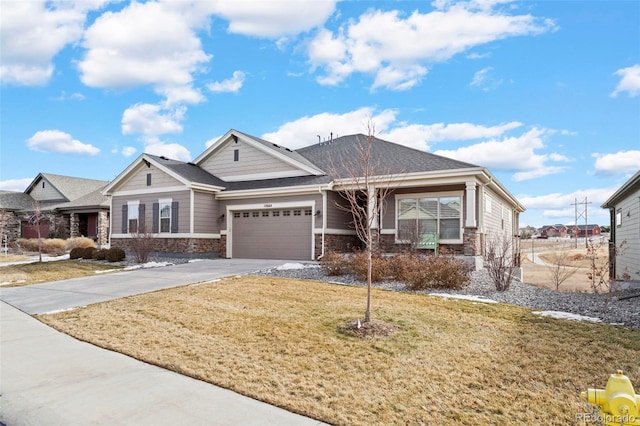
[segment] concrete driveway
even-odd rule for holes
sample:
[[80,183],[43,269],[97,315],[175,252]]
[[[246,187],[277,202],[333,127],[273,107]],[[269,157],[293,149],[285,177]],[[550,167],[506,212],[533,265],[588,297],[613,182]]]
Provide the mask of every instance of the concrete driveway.
[[123,272],[98,275],[22,287],[0,288],[0,300],[5,302],[29,314],[41,314],[64,310],[147,292],[201,282],[209,281],[229,275],[241,275],[281,265],[288,261],[281,260],[228,259],[214,259],[156,268],[140,269]]
[[0,423],[9,426],[32,425],[52,426],[63,425],[231,425],[318,425],[322,423],[206,383],[82,342],[48,327],[25,313],[42,313],[66,309],[151,291],[211,280],[225,276],[249,273],[261,269],[277,266],[287,262],[274,260],[228,260],[221,259],[68,280],[33,286],[0,289],[1,299],[7,303],[0,302]]

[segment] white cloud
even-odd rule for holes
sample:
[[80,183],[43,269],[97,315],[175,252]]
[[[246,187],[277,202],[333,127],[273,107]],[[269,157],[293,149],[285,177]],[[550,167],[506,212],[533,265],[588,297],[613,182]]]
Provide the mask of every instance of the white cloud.
[[211,91],[215,93],[222,93],[227,92],[236,93],[240,90],[243,85],[245,78],[245,74],[241,71],[234,71],[232,77],[228,79],[219,82],[215,82],[207,85],[207,88]]
[[323,24],[334,13],[336,1],[332,0],[313,1],[303,0],[286,0],[258,1],[237,0],[235,1],[224,1],[212,2],[211,11],[229,21],[228,32],[252,36],[273,38],[305,32]]
[[613,74],[621,77],[621,80],[618,84],[615,90],[611,93],[611,97],[617,97],[618,94],[625,92],[632,97],[638,96],[640,93],[640,64],[636,64],[632,66],[618,70]]
[[[582,189],[567,193],[551,193],[537,196],[521,195],[517,196],[518,200],[525,206],[528,214],[532,214],[536,210],[542,210],[541,216],[549,219],[549,222],[569,224],[575,222],[576,209],[575,202],[579,203],[577,212],[582,213],[586,207],[588,215],[587,214],[589,223],[608,223],[609,217],[608,211],[599,207],[617,190],[617,187],[610,188],[594,188]],[[582,203],[586,200],[588,204],[585,207]],[[578,219],[584,222],[584,216]],[[538,224],[539,227],[544,224]]]
[[82,101],[86,99],[86,98],[83,94],[75,92],[76,93],[68,93],[64,91],[62,91],[60,95],[58,97],[52,98],[51,99],[51,100],[58,101],[65,101],[69,100],[74,101]]
[[145,152],[154,155],[160,156],[164,156],[168,158],[186,162],[191,161],[191,155],[189,151],[183,146],[179,144],[173,143],[167,143],[156,140],[155,141],[149,142],[145,145]]
[[30,150],[44,152],[50,152],[70,154],[76,154],[97,155],[100,151],[98,148],[90,144],[83,143],[75,139],[70,135],[59,130],[45,130],[36,132],[33,136],[26,141],[27,145]]
[[0,190],[11,191],[23,192],[31,183],[33,180],[33,176],[32,178],[12,179],[0,181]]
[[318,136],[323,140],[329,139],[332,132],[334,138],[343,135],[362,133],[367,133],[366,125],[370,120],[375,126],[377,134],[383,132],[395,119],[397,112],[390,109],[384,110],[376,114],[373,108],[364,107],[357,110],[341,114],[323,113],[312,116],[306,116],[283,125],[276,131],[262,135],[264,139],[278,143],[293,149],[310,145],[318,141]]
[[137,149],[134,147],[128,146],[124,146],[120,152],[124,157],[129,157],[133,155],[137,152]]
[[200,41],[191,26],[195,25],[190,15],[180,13],[181,9],[174,7],[169,3],[148,2],[144,3],[133,2],[121,11],[103,13],[87,30],[82,44],[87,50],[85,55],[78,65],[83,83],[91,87],[112,88],[124,88],[145,85],[151,85],[156,92],[167,97],[169,103],[184,102],[198,103],[204,99],[198,91],[192,87],[194,74],[200,71],[209,61],[211,57],[204,52]]
[[507,15],[490,9],[495,2],[484,2],[482,8],[476,3],[460,3],[448,8],[425,13],[415,12],[406,18],[397,11],[387,11],[371,10],[360,16],[358,20],[351,21],[332,33],[325,29],[319,32],[310,42],[308,48],[309,61],[313,71],[321,69],[325,72],[316,79],[320,84],[337,85],[356,72],[375,75],[373,87],[383,87],[393,90],[404,90],[417,84],[426,73],[428,64],[445,61],[458,54],[477,46],[508,37],[543,33],[555,29],[555,23],[528,15]]
[[595,165],[596,173],[607,175],[622,174],[630,172],[634,172],[640,170],[640,150],[631,150],[608,154],[595,153],[591,156],[596,158]]
[[483,91],[487,92],[491,90],[496,88],[502,84],[502,80],[493,78],[490,74],[494,67],[486,67],[474,73],[470,86],[479,88]]
[[515,180],[524,180],[559,173],[567,168],[545,164],[549,161],[568,161],[567,157],[555,153],[547,154],[536,153],[545,147],[543,139],[547,133],[552,133],[544,129],[533,128],[519,136],[508,137],[500,140],[495,139],[471,145],[454,150],[441,150],[434,153],[463,161],[482,165],[491,169],[514,171],[519,172],[514,175]]
[[140,103],[128,108],[123,114],[122,121],[122,134],[140,134],[144,136],[155,136],[170,133],[179,133],[184,129],[180,123],[183,119],[186,112],[186,107],[182,106],[168,110],[163,110],[162,106],[158,105]]
[[27,1],[3,1],[0,17],[0,79],[5,83],[29,86],[46,84],[52,76],[54,69],[52,61],[55,55],[67,45],[77,41],[81,38],[87,11],[101,7],[104,1],[80,2],[52,2],[41,0],[31,0]]
[[510,130],[520,127],[523,124],[519,122],[511,122],[489,127],[467,123],[453,123],[449,124],[437,123],[425,125],[421,124],[412,124],[400,123],[380,134],[381,138],[420,150],[429,150],[432,142],[469,140],[499,136]]

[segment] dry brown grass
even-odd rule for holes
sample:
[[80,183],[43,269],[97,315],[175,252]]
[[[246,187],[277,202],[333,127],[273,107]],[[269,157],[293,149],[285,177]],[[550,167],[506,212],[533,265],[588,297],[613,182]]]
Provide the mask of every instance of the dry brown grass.
[[0,282],[4,283],[8,282],[12,284],[4,284],[3,287],[12,287],[29,285],[80,277],[94,275],[97,270],[103,271],[108,270],[119,270],[123,267],[90,262],[83,262],[72,260],[65,261],[60,261],[40,262],[18,265],[4,266],[0,268]]
[[8,255],[0,255],[0,263],[17,262],[26,261],[31,259],[31,257],[23,255],[16,255],[10,254]]
[[[567,254],[568,266],[577,268],[577,271],[560,286],[559,291],[564,292],[592,292],[591,281],[588,276],[591,266],[590,261],[586,256],[586,250],[583,246],[577,249],[573,248],[564,249]],[[526,246],[523,244],[522,266],[524,271],[524,281],[528,284],[555,290],[555,284],[550,275],[550,267],[543,265],[535,264],[528,260]],[[557,247],[547,246],[543,252],[540,248],[536,248],[536,252],[543,261],[551,265],[553,265],[557,258],[557,254],[562,249]],[[605,244],[598,250],[599,264],[605,264],[608,258],[608,249]]]
[[373,317],[401,329],[389,338],[364,339],[344,334],[344,325],[363,314],[366,289],[317,282],[259,277],[243,277],[131,297],[54,315],[41,316],[40,320],[76,337],[134,357],[330,423],[356,425],[408,424],[471,425],[522,424],[566,425],[575,423],[575,415],[587,409],[578,394],[589,387],[604,387],[609,374],[622,368],[636,385],[640,380],[640,331],[600,324],[578,323],[535,316],[528,309],[507,305],[448,300],[421,295],[373,290]]

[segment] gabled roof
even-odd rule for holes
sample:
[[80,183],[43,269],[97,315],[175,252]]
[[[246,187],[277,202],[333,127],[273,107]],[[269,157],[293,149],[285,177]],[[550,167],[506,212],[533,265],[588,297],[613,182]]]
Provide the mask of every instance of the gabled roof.
[[297,152],[290,149],[251,135],[232,129],[220,138],[195,159],[192,162],[199,166],[211,156],[230,139],[240,140],[258,149],[263,152],[280,160],[311,175],[322,175],[326,174],[323,170],[319,169],[318,166]]
[[108,197],[104,196],[101,191],[105,186],[104,184],[102,187],[79,198],[72,201],[55,205],[54,208],[60,210],[69,210],[84,209],[88,208],[95,209],[106,208],[107,210],[110,206]]
[[627,195],[640,188],[640,170],[639,170],[612,195],[605,203],[600,206],[603,208],[615,208],[616,204],[620,201],[624,199]]
[[192,163],[167,158],[163,156],[159,156],[143,153],[110,183],[102,189],[102,194],[109,194],[115,186],[134,172],[137,166],[143,163],[152,164],[169,175],[181,182],[186,186],[191,187],[202,187],[213,190],[223,190],[227,183]]
[[108,184],[108,181],[97,180],[45,173],[39,173],[23,193],[30,194],[33,189],[42,179],[46,179],[53,187],[69,201],[75,200],[91,192],[101,188]]
[[[375,138],[372,149],[372,164],[381,164],[380,174],[386,175],[458,169],[479,168],[479,166],[459,161],[418,150],[377,138]],[[350,172],[357,169],[359,160],[357,153],[358,147],[367,143],[369,136],[362,134],[344,136],[325,142],[298,149],[297,152],[336,178],[351,178]]]
[[27,194],[23,192],[8,191],[0,190],[0,210],[13,211],[33,210],[33,204],[34,200]]

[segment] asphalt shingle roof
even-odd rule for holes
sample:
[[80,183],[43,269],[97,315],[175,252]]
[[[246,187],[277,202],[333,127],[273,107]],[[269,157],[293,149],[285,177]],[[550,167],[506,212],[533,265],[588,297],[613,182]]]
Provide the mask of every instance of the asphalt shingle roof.
[[29,195],[22,192],[6,191],[0,190],[0,209],[8,211],[14,211],[33,210],[33,199]]
[[[67,200],[72,201],[77,199],[89,193],[102,188],[110,182],[106,181],[81,178],[45,173],[41,173],[38,175],[49,181]],[[33,185],[32,183],[25,192],[29,191]],[[38,179],[37,177],[34,181],[35,184]]]
[[[372,150],[372,159],[371,164],[380,166],[376,174],[384,175],[457,169],[480,167],[476,165],[425,152],[375,138]],[[297,152],[322,169],[330,173],[335,178],[349,178],[352,171],[360,168],[360,159],[358,155],[358,147],[367,143],[368,136],[362,134],[344,136],[325,142],[298,149]]]
[[190,182],[216,186],[224,187],[228,184],[221,179],[209,173],[205,170],[192,163],[188,163],[176,160],[169,159],[164,157],[147,154],[146,155],[174,172]]

